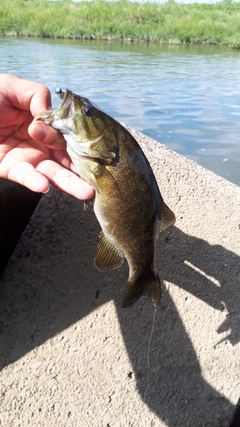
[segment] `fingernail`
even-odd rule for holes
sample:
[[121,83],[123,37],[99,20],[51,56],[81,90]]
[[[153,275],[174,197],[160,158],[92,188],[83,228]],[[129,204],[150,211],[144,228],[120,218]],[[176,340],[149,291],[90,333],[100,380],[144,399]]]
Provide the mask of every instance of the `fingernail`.
[[49,186],[47,190],[42,192],[43,194],[47,194],[50,190],[50,188]]

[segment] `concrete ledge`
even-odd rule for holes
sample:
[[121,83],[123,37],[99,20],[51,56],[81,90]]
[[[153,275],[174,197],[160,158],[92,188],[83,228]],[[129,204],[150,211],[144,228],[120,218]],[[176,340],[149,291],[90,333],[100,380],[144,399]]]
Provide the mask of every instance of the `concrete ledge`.
[[[177,215],[176,226],[161,235],[157,253],[157,265],[164,284],[162,304],[157,312],[149,356],[148,349],[154,310],[149,301],[143,298],[129,310],[120,309],[122,292],[127,276],[127,267],[104,274],[95,269],[93,262],[99,227],[91,209],[83,210],[82,203],[53,189],[41,199],[27,228],[16,249],[0,283],[1,301],[0,345],[1,387],[0,425],[7,427],[14,426],[145,427],[229,426],[239,396],[240,384],[240,291],[240,188],[228,182],[139,133],[132,130],[148,157],[155,173],[164,199]],[[150,365],[148,382],[148,357]]]

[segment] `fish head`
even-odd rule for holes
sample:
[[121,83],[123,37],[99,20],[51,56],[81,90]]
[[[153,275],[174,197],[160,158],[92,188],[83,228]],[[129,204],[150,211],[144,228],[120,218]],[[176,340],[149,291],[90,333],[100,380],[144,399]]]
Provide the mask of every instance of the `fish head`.
[[111,121],[115,121],[101,110],[87,98],[77,95],[68,89],[64,92],[60,89],[56,89],[56,93],[63,101],[57,109],[43,112],[38,115],[35,119],[46,123],[56,130],[60,131],[67,143],[68,151],[72,151],[78,156],[84,156],[94,158],[104,159],[107,163],[116,158],[117,145],[114,138],[108,138],[112,128]]

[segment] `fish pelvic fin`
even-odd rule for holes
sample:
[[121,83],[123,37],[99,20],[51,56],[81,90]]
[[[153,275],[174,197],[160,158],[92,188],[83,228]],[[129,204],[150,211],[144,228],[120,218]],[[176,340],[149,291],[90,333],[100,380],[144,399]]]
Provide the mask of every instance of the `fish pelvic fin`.
[[148,275],[144,274],[137,279],[136,281],[132,282],[129,281],[124,294],[121,306],[122,308],[126,308],[130,306],[136,302],[142,295],[145,295],[153,302],[154,306],[159,305],[161,298],[161,285],[159,276],[152,271]]
[[105,271],[107,270],[119,268],[122,264],[123,260],[123,255],[107,238],[103,232],[101,230],[99,242],[97,248],[95,259],[95,264],[97,268],[101,271]]
[[176,220],[175,214],[172,211],[163,201],[162,204],[162,210],[161,219],[160,232],[164,231],[166,229],[174,224]]

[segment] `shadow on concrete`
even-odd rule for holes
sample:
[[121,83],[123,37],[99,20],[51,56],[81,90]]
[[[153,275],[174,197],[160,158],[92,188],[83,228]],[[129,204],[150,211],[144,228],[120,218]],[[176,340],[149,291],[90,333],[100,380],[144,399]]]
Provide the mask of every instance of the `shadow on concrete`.
[[0,179],[0,277],[3,272],[13,252],[15,247],[19,240],[22,233],[26,227],[37,204],[41,198],[41,194],[33,192],[17,183],[12,182],[8,180]]
[[[125,344],[134,372],[126,374],[126,381],[135,380],[140,394],[151,410],[170,427],[205,426],[218,427],[228,420],[234,408],[228,400],[210,386],[203,378],[194,348],[174,303],[167,289],[164,290],[162,304],[157,311],[150,356],[150,372],[149,385],[146,393],[147,369],[147,351],[153,316],[153,310],[151,304],[143,298],[130,309],[126,310],[120,308],[123,287],[127,277],[127,268],[126,264],[119,270],[101,274],[94,267],[93,260],[98,231],[95,217],[91,210],[69,219],[73,233],[69,235],[69,223],[66,219],[66,212],[70,212],[74,205],[68,196],[64,196],[68,205],[68,211],[61,201],[54,208],[55,216],[51,217],[45,202],[44,215],[39,208],[16,250],[14,256],[0,282],[0,368],[2,369],[45,341],[90,313],[99,306],[112,299],[115,301]],[[230,329],[228,338],[233,345],[240,341],[240,324],[236,317],[239,310],[239,270],[240,260],[237,255],[219,246],[211,246],[205,241],[185,234],[175,227],[161,237],[157,257],[159,261],[159,270],[162,278],[189,292],[218,310],[228,309],[229,315],[219,331]],[[220,286],[214,285],[214,280],[219,282]],[[201,271],[205,272],[209,277],[204,277]]]
[[185,234],[175,227],[169,238],[165,238],[166,250],[158,256],[161,261],[161,270],[162,278],[174,284],[190,293],[215,309],[221,311],[226,310],[226,319],[217,332],[220,333],[229,331],[227,338],[232,345],[238,344],[240,340],[239,305],[240,301],[239,289],[240,279],[240,259],[237,254],[229,251],[220,245],[210,245],[205,241]]
[[[139,317],[139,322],[131,327],[125,327],[126,319],[125,313],[119,309],[118,314],[123,330],[123,334],[130,359],[134,366],[139,391],[149,406],[169,427],[184,426],[224,426],[229,424],[233,410],[233,405],[223,396],[211,387],[203,378],[193,345],[183,324],[176,307],[167,289],[164,289],[163,297],[161,306],[157,313],[150,356],[150,383],[146,395],[146,373],[147,369],[146,356],[147,343],[142,336],[142,328],[141,323],[145,323],[145,336],[149,336],[151,328],[151,320]],[[239,270],[240,260],[238,256],[219,245],[211,246],[205,241],[185,234],[175,227],[165,234],[165,241],[158,252],[159,269],[162,279],[168,281],[192,294],[217,310],[226,311],[226,319],[217,332],[229,331],[226,338],[233,346],[240,341],[239,304]],[[204,319],[199,326],[209,328],[208,319]],[[216,345],[222,341],[216,335]],[[139,306],[144,303],[140,301]]]

